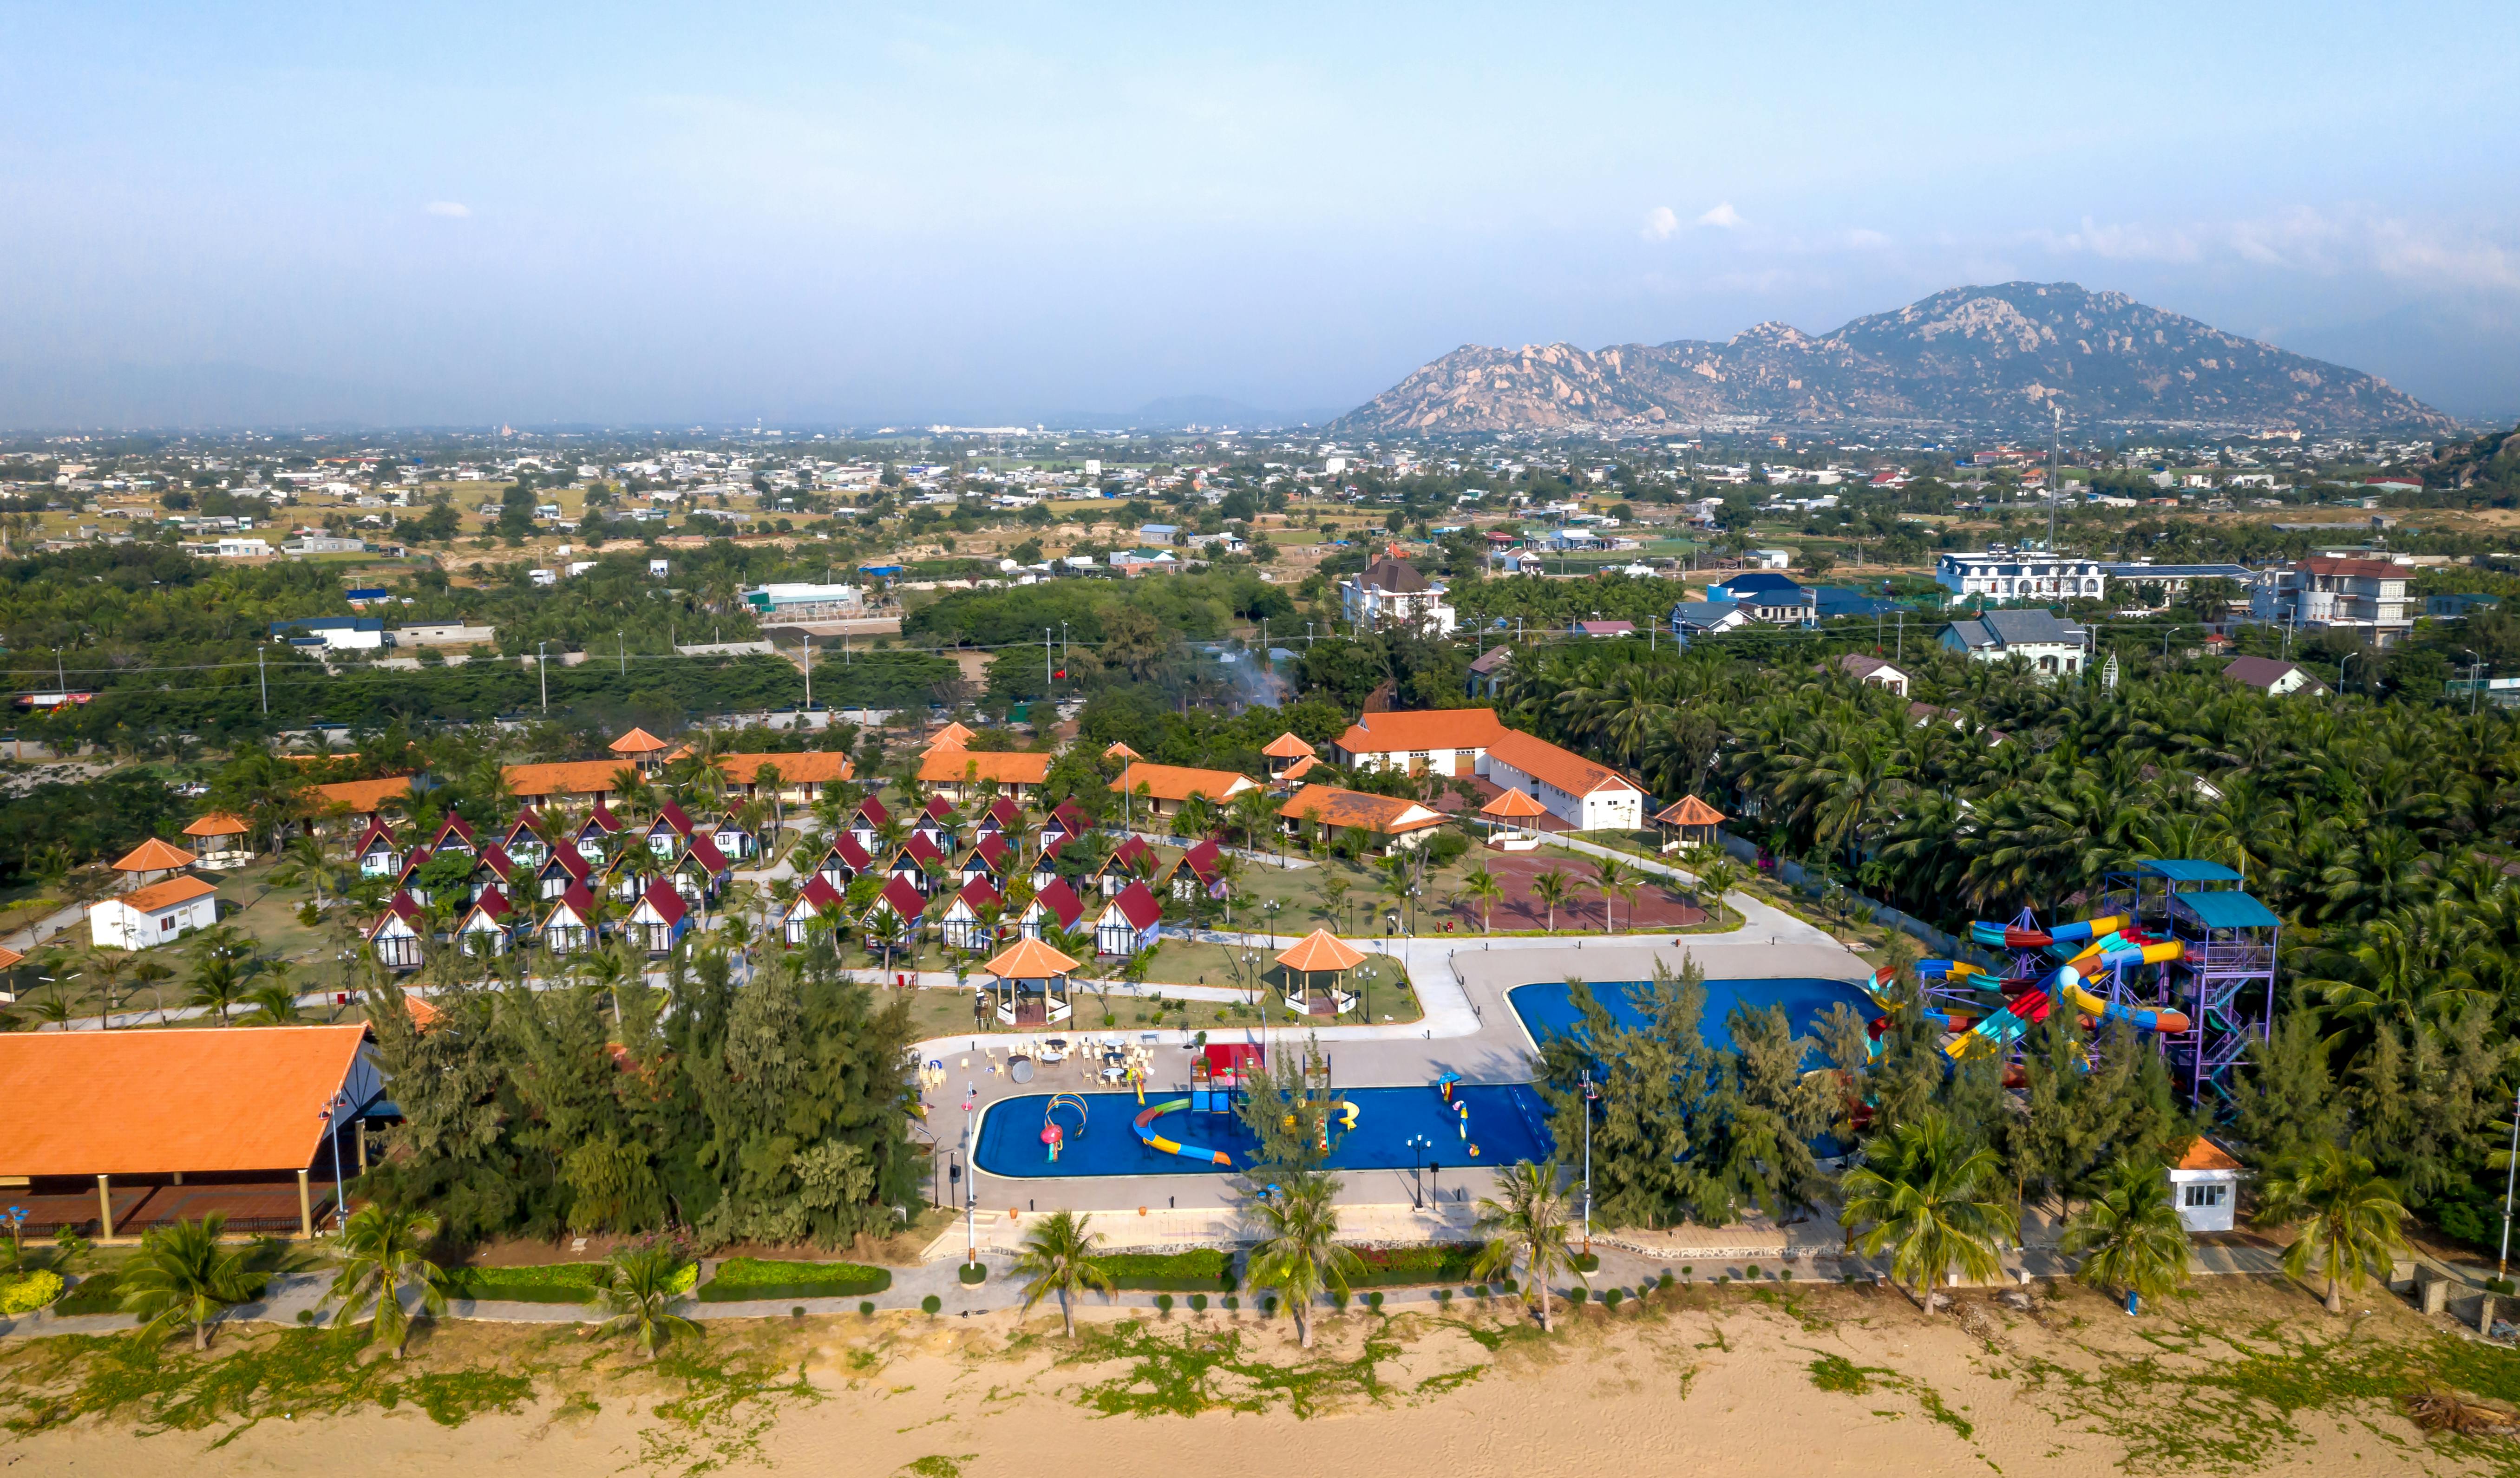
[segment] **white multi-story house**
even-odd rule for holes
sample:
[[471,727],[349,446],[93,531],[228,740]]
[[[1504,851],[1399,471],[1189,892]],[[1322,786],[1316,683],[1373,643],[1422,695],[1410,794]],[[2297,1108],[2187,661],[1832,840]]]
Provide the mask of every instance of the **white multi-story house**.
[[1959,599],[1978,597],[1999,601],[2024,601],[2101,597],[2108,572],[2099,560],[2007,551],[2000,548],[1981,553],[1944,553],[1937,561],[1936,581]]
[[1386,556],[1341,584],[1341,615],[1351,626],[1362,629],[1389,626],[1413,626],[1431,635],[1449,635],[1456,629],[1456,609],[1443,603],[1448,587],[1428,579],[1405,561]]
[[1982,662],[2001,662],[2019,657],[2044,676],[2080,673],[2089,658],[2089,637],[2085,629],[2063,621],[2047,609],[1991,610],[1976,618],[1953,622],[1940,636],[1941,645]]
[[2259,618],[2307,630],[2338,628],[2361,632],[2375,645],[2390,645],[2405,639],[2411,629],[2416,606],[2407,592],[2413,568],[2389,560],[2328,557],[2315,557],[2264,572],[2252,592],[2252,612]]

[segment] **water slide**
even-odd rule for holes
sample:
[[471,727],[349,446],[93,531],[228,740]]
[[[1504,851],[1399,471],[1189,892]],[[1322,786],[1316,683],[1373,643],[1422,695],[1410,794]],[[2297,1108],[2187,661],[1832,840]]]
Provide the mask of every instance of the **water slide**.
[[1973,921],[1970,926],[1971,942],[1989,948],[2021,949],[2046,949],[2056,944],[2078,944],[2121,929],[2132,920],[2120,916],[2105,916],[2096,918],[2058,925],[2047,930],[2023,929],[1983,920]]
[[1967,1031],[1953,1036],[1944,1049],[1947,1054],[1957,1060],[1981,1050],[1992,1049],[2000,1052],[2013,1043],[2032,1025],[2047,1018],[2051,1006],[2051,998],[2044,990],[2032,989],[2014,998],[2002,1008],[1991,1014]]
[[1190,1109],[1192,1099],[1184,1097],[1153,1104],[1141,1111],[1134,1121],[1135,1132],[1145,1144],[1158,1151],[1175,1154],[1223,1168],[1232,1168],[1228,1152],[1180,1142],[1154,1133],[1150,1126],[1154,1120],[1165,1114]]
[[[1965,1034],[1954,1038],[1946,1047],[1947,1053],[1957,1059],[1984,1047],[2006,1048],[2031,1024],[2045,1018],[2052,1003],[2059,1001],[2093,1019],[2126,1021],[2140,1030],[2172,1035],[2187,1032],[2191,1023],[2185,1013],[2170,1008],[2113,1003],[2088,990],[2084,973],[2071,964],[2059,967],[2053,974]],[[2179,944],[2175,942],[2128,948],[2126,955],[2130,963],[2138,958],[2147,963],[2178,958]]]

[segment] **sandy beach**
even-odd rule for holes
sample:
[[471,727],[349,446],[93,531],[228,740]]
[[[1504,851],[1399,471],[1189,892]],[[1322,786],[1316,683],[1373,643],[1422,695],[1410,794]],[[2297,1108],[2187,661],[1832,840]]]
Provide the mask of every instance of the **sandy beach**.
[[[2392,1402],[2408,1371],[2455,1362],[2465,1385],[2520,1381],[2520,1359],[2464,1342],[2384,1297],[2357,1301],[2358,1316],[2329,1320],[2297,1288],[2227,1277],[2136,1321],[2080,1289],[2015,1309],[1978,1292],[1930,1321],[1894,1291],[1831,1287],[1692,1288],[1563,1319],[1557,1336],[1462,1300],[1460,1315],[1326,1318],[1318,1350],[1303,1356],[1286,1321],[1181,1314],[1137,1324],[1102,1310],[1070,1347],[1048,1316],[931,1321],[917,1316],[722,1323],[653,1370],[568,1332],[461,1323],[423,1333],[401,1377],[441,1381],[439,1420],[411,1388],[390,1411],[364,1400],[331,1412],[253,1408],[260,1420],[166,1430],[142,1402],[0,1442],[0,1469],[119,1478],[279,1473],[472,1474],[523,1460],[539,1478],[712,1471],[1110,1478],[1178,1474],[1264,1457],[1294,1472],[1475,1478],[1605,1472],[1956,1474],[2457,1472],[2504,1465],[2510,1450],[2418,1433]],[[507,1410],[444,1410],[484,1371],[531,1382]],[[28,1425],[36,1354],[21,1344],[0,1363],[16,1426]],[[226,1339],[221,1360],[305,1334]]]

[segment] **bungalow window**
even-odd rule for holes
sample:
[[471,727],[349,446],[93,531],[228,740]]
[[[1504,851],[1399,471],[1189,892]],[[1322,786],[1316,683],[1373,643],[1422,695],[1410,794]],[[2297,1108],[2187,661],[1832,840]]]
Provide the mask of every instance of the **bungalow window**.
[[2224,1205],[2229,1187],[2223,1184],[2189,1184],[2183,1187],[2183,1205],[2188,1208],[2214,1208]]

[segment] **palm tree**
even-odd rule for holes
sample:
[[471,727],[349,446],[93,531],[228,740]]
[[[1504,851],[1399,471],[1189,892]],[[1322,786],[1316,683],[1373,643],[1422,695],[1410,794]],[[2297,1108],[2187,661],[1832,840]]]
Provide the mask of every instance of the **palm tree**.
[[1463,876],[1462,890],[1463,894],[1477,901],[1481,909],[1482,933],[1492,933],[1492,904],[1503,895],[1503,887],[1495,875],[1482,862],[1472,867]]
[[692,1265],[673,1243],[652,1240],[619,1249],[612,1255],[609,1280],[600,1296],[609,1317],[595,1329],[598,1336],[631,1331],[646,1361],[652,1362],[659,1347],[676,1334],[699,1332],[698,1323],[671,1311],[684,1294],[683,1276]]
[[303,1015],[297,1004],[297,992],[287,983],[275,982],[259,986],[244,995],[241,1003],[255,1008],[259,1014],[255,1019],[263,1025],[292,1025],[303,1021]]
[[1738,883],[1731,863],[1719,860],[1710,863],[1696,871],[1700,901],[1712,903],[1712,912],[1720,924],[1727,907],[1723,898]]
[[2081,1259],[2075,1277],[2091,1286],[2118,1289],[2127,1295],[2130,1313],[2136,1312],[2141,1296],[2163,1297],[2189,1277],[2189,1237],[2166,1189],[2166,1170],[2155,1160],[2138,1158],[2120,1161],[2109,1175],[2100,1196],[2087,1203],[2067,1225],[2059,1248],[2065,1255]]
[[281,864],[270,873],[270,880],[275,886],[288,887],[303,882],[311,887],[316,908],[321,911],[325,905],[325,885],[335,876],[338,865],[319,839],[310,832],[301,832],[284,847]]
[[112,1010],[121,993],[119,988],[122,976],[130,972],[137,962],[135,956],[124,951],[90,948],[81,963],[83,972],[94,981],[99,999],[99,1030],[109,1029]]
[[2341,1315],[2345,1287],[2362,1288],[2367,1276],[2375,1274],[2385,1282],[2406,1244],[2402,1227],[2408,1214],[2393,1183],[2376,1175],[2371,1160],[2328,1142],[2296,1159],[2261,1186],[2260,1224],[2298,1223],[2295,1237],[2282,1262],[2287,1275],[2306,1281],[2314,1262],[2318,1265],[2325,1283],[2325,1310]]
[[1564,1199],[1559,1190],[1560,1169],[1553,1159],[1539,1165],[1523,1160],[1501,1173],[1497,1196],[1479,1201],[1476,1227],[1487,1238],[1474,1267],[1473,1276],[1489,1282],[1511,1276],[1517,1260],[1525,1267],[1529,1292],[1537,1297],[1544,1332],[1554,1332],[1550,1278],[1571,1272],[1581,1280],[1584,1276],[1569,1245],[1570,1221]]
[[1610,906],[1613,899],[1632,886],[1629,871],[1616,859],[1603,858],[1598,860],[1593,886],[1604,903],[1604,933],[1613,932],[1614,924]]
[[219,1245],[226,1216],[214,1211],[199,1222],[184,1222],[145,1232],[139,1254],[123,1269],[118,1281],[123,1311],[147,1319],[134,1337],[144,1342],[159,1339],[178,1327],[192,1330],[195,1351],[207,1351],[211,1326],[225,1310],[252,1299],[256,1292],[237,1250]]
[[1929,1108],[1923,1114],[1865,1142],[1866,1164],[1848,1174],[1842,1184],[1842,1224],[1849,1228],[1870,1224],[1856,1243],[1868,1256],[1891,1246],[1893,1277],[1907,1278],[1928,1315],[1932,1312],[1932,1287],[1956,1266],[1972,1278],[1987,1279],[1999,1272],[1998,1239],[2017,1235],[2017,1212],[1999,1198],[2000,1167],[1994,1151],[1975,1143],[1939,1108]]
[[373,1296],[376,1302],[371,1339],[387,1343],[394,1359],[403,1358],[411,1318],[400,1300],[404,1288],[419,1289],[421,1310],[433,1316],[444,1314],[446,1277],[441,1268],[422,1255],[438,1231],[438,1220],[429,1213],[390,1208],[372,1202],[352,1213],[343,1230],[340,1245],[344,1261],[328,1296],[343,1301],[342,1318],[353,1318],[360,1303]]
[[1058,1299],[1065,1335],[1074,1337],[1073,1300],[1090,1286],[1111,1294],[1114,1286],[1111,1277],[1092,1255],[1102,1236],[1087,1230],[1091,1218],[1061,1208],[1028,1232],[1013,1265],[1016,1272],[1031,1276],[1023,1289],[1027,1314],[1041,1299],[1055,1293]]
[[1531,879],[1530,888],[1532,895],[1543,902],[1547,910],[1546,931],[1553,932],[1554,908],[1565,902],[1570,890],[1566,875],[1552,868],[1540,873]]
[[1337,1216],[1333,1200],[1339,1182],[1316,1171],[1297,1171],[1281,1176],[1280,1183],[1252,1199],[1246,1208],[1264,1234],[1248,1260],[1248,1277],[1254,1287],[1275,1291],[1288,1309],[1297,1325],[1300,1349],[1312,1347],[1310,1312],[1314,1302],[1329,1289],[1346,1290],[1349,1278],[1364,1268],[1359,1254],[1336,1243]]
[[213,1010],[221,1026],[230,1025],[233,1008],[244,998],[247,988],[247,978],[242,962],[223,951],[211,951],[203,955],[196,964],[191,992],[186,1001],[186,1006]]

